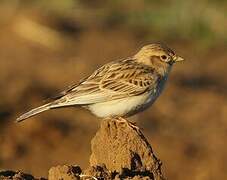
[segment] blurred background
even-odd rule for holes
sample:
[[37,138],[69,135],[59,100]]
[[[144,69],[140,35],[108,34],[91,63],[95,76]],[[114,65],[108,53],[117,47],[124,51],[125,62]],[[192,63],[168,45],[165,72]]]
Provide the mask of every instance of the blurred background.
[[152,0],[61,0],[57,1],[51,0],[0,0],[0,139],[0,169],[19,169],[37,176],[47,176],[48,168],[60,164],[79,164],[85,169],[89,162],[90,142],[100,124],[100,120],[83,109],[71,108],[54,110],[35,117],[21,124],[15,124],[14,120],[22,113],[36,106],[43,104],[45,100],[72,84],[77,82],[101,65],[112,60],[133,55],[140,48],[144,45],[153,42],[163,42],[172,48],[188,61],[175,65],[165,90],[160,98],[149,110],[131,119],[138,119],[137,124],[142,128],[156,155],[162,160],[164,173],[168,179],[181,180],[206,180],[227,179],[227,146],[226,142],[227,132],[227,80],[226,76],[227,58],[227,1],[223,0],[190,0],[186,1],[176,0],[162,0],[158,1]]

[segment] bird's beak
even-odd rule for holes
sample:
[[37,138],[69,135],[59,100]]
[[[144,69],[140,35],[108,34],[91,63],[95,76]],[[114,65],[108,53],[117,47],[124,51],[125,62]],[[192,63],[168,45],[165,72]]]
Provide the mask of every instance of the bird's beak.
[[174,56],[174,59],[173,57],[174,62],[186,61],[181,57],[179,56]]

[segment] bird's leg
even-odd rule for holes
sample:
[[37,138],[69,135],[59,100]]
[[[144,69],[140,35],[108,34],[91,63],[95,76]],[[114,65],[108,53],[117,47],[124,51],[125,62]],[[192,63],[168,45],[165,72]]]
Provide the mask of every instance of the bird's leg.
[[115,117],[116,120],[120,123],[127,123],[128,125],[128,121],[125,119],[121,117]]
[[136,130],[137,131],[139,131],[139,127],[135,125],[137,124],[133,122],[131,122],[121,117],[117,117],[116,119],[121,123],[125,123],[130,127]]

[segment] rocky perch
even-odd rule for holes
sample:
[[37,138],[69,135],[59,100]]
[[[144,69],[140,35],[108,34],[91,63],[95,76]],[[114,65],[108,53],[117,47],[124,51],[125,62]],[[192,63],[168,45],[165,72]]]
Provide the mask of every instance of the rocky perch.
[[[142,133],[139,128],[132,124],[124,121],[120,121],[115,119],[107,119],[102,121],[100,128],[91,142],[91,147],[92,153],[90,157],[90,167],[84,171],[78,166],[71,165],[67,165],[52,167],[49,171],[48,180],[67,180],[84,179],[88,179],[99,180],[97,179],[112,180],[128,179],[139,180],[163,180],[164,177],[161,171],[161,162],[154,154],[151,146],[146,139]],[[31,175],[23,173],[19,171],[0,171],[0,179],[30,180],[37,179]],[[47,178],[45,178],[38,178],[43,180]]]

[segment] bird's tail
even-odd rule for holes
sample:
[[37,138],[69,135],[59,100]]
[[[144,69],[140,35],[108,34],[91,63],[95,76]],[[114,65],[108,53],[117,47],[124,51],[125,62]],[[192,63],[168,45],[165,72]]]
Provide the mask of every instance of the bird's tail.
[[31,110],[17,118],[16,121],[16,122],[20,122],[25,120],[33,116],[35,116],[35,115],[48,110],[52,108],[53,108],[52,103],[49,103],[44,105]]

